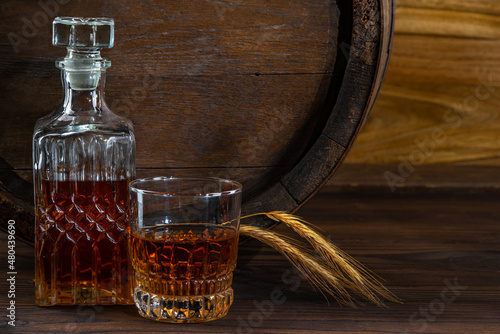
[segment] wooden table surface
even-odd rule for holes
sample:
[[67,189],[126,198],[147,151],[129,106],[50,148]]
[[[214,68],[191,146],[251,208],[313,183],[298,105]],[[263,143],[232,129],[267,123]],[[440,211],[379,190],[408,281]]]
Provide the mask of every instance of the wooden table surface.
[[3,320],[0,326],[0,332],[15,331],[22,333],[120,333],[124,332],[153,333],[376,333],[500,333],[500,205],[500,195],[453,195],[448,193],[364,194],[357,192],[337,192],[326,189],[317,194],[299,213],[307,220],[321,227],[334,242],[386,280],[387,286],[403,300],[404,304],[389,304],[387,310],[368,305],[353,309],[339,306],[334,300],[327,301],[321,294],[313,292],[307,283],[294,273],[291,266],[276,252],[252,240],[240,246],[239,263],[234,278],[235,301],[226,318],[211,323],[186,325],[157,323],[140,317],[133,306],[96,307],[57,307],[41,308],[34,305],[33,262],[33,248],[18,241],[16,245],[15,328],[6,324],[7,288],[7,250],[6,235],[2,232],[1,247],[1,311]]

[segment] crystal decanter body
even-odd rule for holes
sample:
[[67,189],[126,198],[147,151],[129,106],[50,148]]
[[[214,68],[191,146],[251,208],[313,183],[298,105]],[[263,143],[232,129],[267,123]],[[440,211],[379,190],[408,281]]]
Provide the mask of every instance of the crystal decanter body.
[[135,142],[132,123],[110,111],[104,100],[105,71],[111,63],[100,56],[100,48],[113,46],[114,22],[110,19],[56,18],[54,22],[53,45],[68,47],[67,57],[56,62],[61,71],[65,95],[63,104],[55,111],[36,123],[33,140],[34,179],[36,221],[36,250],[35,269],[36,303],[40,306],[86,304],[132,304],[131,264],[128,260],[128,210],[129,202],[128,183],[135,175]]

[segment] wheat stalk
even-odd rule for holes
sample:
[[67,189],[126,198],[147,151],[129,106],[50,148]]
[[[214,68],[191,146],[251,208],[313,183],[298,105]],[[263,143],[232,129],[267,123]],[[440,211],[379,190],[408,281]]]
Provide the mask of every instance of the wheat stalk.
[[246,225],[242,225],[239,232],[243,235],[249,236],[269,245],[286,257],[311,283],[315,287],[323,293],[327,293],[333,296],[341,303],[355,308],[354,301],[347,290],[343,287],[338,278],[331,274],[331,272],[321,264],[317,262],[303,250],[290,242],[285,241],[286,236],[281,235],[275,232],[271,232],[257,227]]
[[[264,215],[273,220],[283,223],[294,230],[297,234],[309,242],[317,253],[320,259],[315,259],[314,255],[310,254],[301,254],[311,261],[301,263],[316,266],[329,272],[330,276],[335,277],[335,280],[326,281],[328,287],[332,286],[338,289],[342,286],[343,291],[349,290],[360,297],[370,301],[379,306],[385,306],[383,299],[395,302],[400,302],[397,297],[384,287],[377,277],[357,261],[344,252],[320,234],[314,230],[310,224],[299,217],[280,211],[275,211],[271,212],[254,214],[242,217],[242,219],[258,215]],[[280,250],[273,243],[278,243],[277,239],[284,237],[279,235],[274,232],[267,232],[271,234],[276,234],[276,238],[269,237],[265,240],[258,239],[262,234],[257,235],[257,230],[252,229],[248,229],[244,226],[245,234],[265,242],[285,255],[291,262],[295,264],[292,258],[299,257],[295,252],[289,255],[283,253],[289,250],[296,252],[301,252],[302,250],[297,248]],[[306,275],[313,269],[309,268],[310,271],[304,270],[303,274],[311,281],[315,284],[316,277],[311,277]],[[342,301],[347,300],[350,302],[344,304],[351,305],[352,298],[341,293]],[[321,289],[325,286],[324,282],[316,286]],[[325,292],[332,294],[326,288]],[[285,245],[281,242],[280,247]],[[284,244],[288,243],[283,239]],[[320,276],[324,278],[327,276]]]

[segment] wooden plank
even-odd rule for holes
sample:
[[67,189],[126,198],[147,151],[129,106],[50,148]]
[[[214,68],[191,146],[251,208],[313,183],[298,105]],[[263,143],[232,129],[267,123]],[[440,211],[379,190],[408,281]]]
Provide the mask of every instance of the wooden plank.
[[[392,6],[387,2],[380,3],[376,1],[355,1],[352,8],[353,14],[352,24],[354,33],[350,39],[340,44],[338,50],[342,50],[347,64],[341,87],[335,87],[336,83],[333,79],[329,91],[329,97],[334,95],[333,90],[338,92],[334,105],[325,104],[324,108],[334,108],[321,135],[304,157],[283,179],[283,183],[294,199],[300,204],[304,203],[309,198],[329,179],[338,167],[350,148],[357,134],[369,113],[378,93],[389,57],[389,47],[392,36],[392,19],[386,16],[392,12]],[[382,25],[372,23],[384,21]],[[350,24],[342,21],[343,26]]]
[[433,1],[427,0],[399,0],[395,2],[397,11],[406,9],[404,8],[415,8],[438,9],[450,11],[480,13],[495,14],[500,14],[500,5],[498,2],[490,0],[477,0],[466,2],[458,0],[437,0]]
[[[223,167],[236,164],[240,167],[279,167],[293,165],[303,152],[311,140],[315,138],[316,121],[324,112],[320,107],[325,97],[330,74],[273,76],[188,76],[162,77],[146,73],[133,78],[136,89],[131,89],[131,82],[116,69],[111,74],[107,89],[108,102],[113,109],[129,117],[135,125],[137,145],[137,166],[155,168]],[[5,103],[2,112],[4,119],[0,124],[0,150],[2,157],[17,169],[31,168],[31,139],[35,121],[50,112],[62,99],[59,79],[31,79],[29,86],[25,78],[17,78],[2,82],[2,99]],[[18,96],[22,90],[22,99]]]
[[[389,288],[404,300],[404,304],[389,304],[389,309],[381,309],[369,304],[354,310],[339,306],[331,300],[329,305],[321,294],[312,292],[311,288],[292,271],[289,263],[273,250],[254,241],[241,245],[233,286],[235,290],[235,301],[226,318],[211,323],[187,325],[173,325],[158,323],[141,318],[133,306],[99,307],[58,307],[42,308],[34,306],[33,267],[33,249],[18,242],[16,246],[16,327],[9,327],[5,322],[0,325],[2,331],[25,333],[56,332],[83,332],[102,333],[115,331],[141,333],[171,332],[230,333],[246,332],[261,333],[322,333],[334,331],[340,333],[411,333],[422,332],[447,334],[496,332],[500,323],[500,294],[498,290],[500,264],[498,260],[499,244],[496,238],[500,213],[494,209],[500,198],[496,196],[457,196],[452,193],[448,196],[410,195],[339,194],[320,192],[302,208],[299,214],[317,226],[339,246],[383,278]],[[283,303],[273,304],[273,310],[265,313],[258,306],[267,304],[273,291],[282,294]],[[5,236],[2,232],[0,259],[5,264],[7,254]],[[8,282],[3,279],[0,283],[2,291],[8,291]],[[452,296],[449,285],[459,287]],[[7,298],[1,298],[1,307],[6,307]]]
[[[382,7],[375,1],[355,1],[353,5],[353,28],[356,32],[349,43],[341,47],[344,53],[349,55],[346,71],[333,112],[328,122],[322,133],[348,149],[349,144],[364,120],[363,115],[367,115],[378,92],[378,87],[374,89],[370,88],[375,81],[379,80],[380,85],[381,79],[376,77],[376,65],[380,66],[383,73],[387,64],[388,58],[388,44],[391,37],[392,27],[388,26],[382,28],[378,25],[374,25],[369,22],[379,22],[383,19],[381,11],[386,7]],[[379,54],[379,43],[386,43],[385,54]],[[372,96],[372,101],[367,100]],[[388,22],[393,21],[386,18]]]
[[52,35],[51,22],[56,15],[93,17],[108,16],[116,20],[116,39],[115,48],[104,52],[121,70],[131,76],[160,67],[165,75],[203,75],[273,73],[320,73],[329,72],[335,60],[335,37],[338,21],[335,1],[305,0],[282,0],[270,2],[262,0],[230,1],[195,0],[186,5],[159,0],[137,1],[132,0],[118,1],[95,0],[90,4],[83,1],[73,0],[49,9],[38,2],[6,0],[2,2],[0,30],[6,37],[10,33],[17,35],[22,42],[16,49],[7,37],[0,42],[0,50],[3,55],[0,67],[12,66],[10,73],[25,69],[26,65],[36,63],[35,71],[26,73],[30,76],[48,72],[53,68],[55,59],[64,55],[64,49],[50,46]]
[[494,195],[500,193],[500,176],[497,166],[493,165],[477,166],[473,165],[439,164],[413,166],[403,161],[398,164],[361,164],[345,163],[341,165],[333,178],[324,187],[329,191],[343,193],[360,193],[380,194],[391,193],[404,194],[411,193],[446,194],[450,193],[468,195],[478,194],[487,195]]
[[362,123],[362,115],[365,110],[365,106],[371,93],[371,89],[366,89],[366,85],[374,81],[375,67],[368,65],[355,62],[349,64],[345,78],[347,84],[342,86],[334,111],[323,131],[324,134],[341,145],[347,148],[360,127]]
[[283,178],[282,183],[297,203],[303,203],[330,176],[332,171],[339,162],[341,156],[347,149],[326,136],[322,135],[317,141],[313,147],[309,150],[307,159],[303,159],[294,169]]
[[245,215],[262,212],[276,211],[276,207],[283,207],[283,211],[291,211],[295,209],[297,205],[297,203],[288,192],[286,188],[279,183],[277,183],[267,191],[274,196],[265,195],[260,194],[254,197],[244,205],[244,207],[242,210],[242,214]]
[[[268,182],[271,180],[279,180],[281,174],[276,169],[271,167],[251,168],[246,168],[234,166],[232,167],[208,168],[181,168],[139,168],[137,171],[137,178],[162,176],[187,177],[216,177],[238,181],[244,185],[243,200],[244,204],[262,193],[269,188]],[[256,175],[261,175],[261,178],[257,178]],[[273,204],[278,206],[278,201]]]

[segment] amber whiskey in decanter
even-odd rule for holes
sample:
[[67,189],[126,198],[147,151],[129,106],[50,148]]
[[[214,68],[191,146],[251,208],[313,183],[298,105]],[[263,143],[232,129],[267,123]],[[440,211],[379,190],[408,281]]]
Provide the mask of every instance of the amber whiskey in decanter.
[[128,255],[128,226],[129,202],[128,183],[135,175],[135,141],[132,122],[113,113],[104,102],[104,85],[106,69],[110,67],[110,61],[101,57],[100,49],[113,47],[114,38],[114,24],[113,19],[60,17],[53,21],[53,45],[67,47],[67,57],[56,61],[56,66],[61,69],[64,92],[64,100],[60,107],[36,123],[33,140],[33,158],[36,222],[35,284],[36,288],[36,303],[41,306],[87,304],[132,304],[132,270]]

